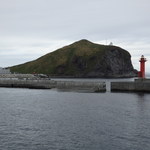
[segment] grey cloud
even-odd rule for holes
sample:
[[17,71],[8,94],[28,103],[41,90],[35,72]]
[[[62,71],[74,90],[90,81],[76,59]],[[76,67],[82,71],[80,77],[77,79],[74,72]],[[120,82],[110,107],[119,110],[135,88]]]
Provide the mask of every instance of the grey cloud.
[[[41,56],[46,52],[57,49],[57,48],[80,39],[84,38],[88,39],[92,41],[99,41],[106,40],[111,41],[115,44],[129,48],[129,50],[132,53],[131,49],[138,49],[138,47],[143,48],[143,53],[148,54],[148,50],[150,46],[150,42],[149,38],[150,34],[150,23],[149,19],[150,9],[150,1],[148,0],[106,0],[47,0],[0,0],[0,57],[5,52],[9,56],[4,59],[9,59],[11,53],[20,55],[20,63],[22,58],[23,61],[26,54],[27,61],[31,59],[28,54],[36,54],[36,50],[42,49],[43,53],[40,51]],[[19,62],[14,59],[10,59],[10,64],[15,64]]]

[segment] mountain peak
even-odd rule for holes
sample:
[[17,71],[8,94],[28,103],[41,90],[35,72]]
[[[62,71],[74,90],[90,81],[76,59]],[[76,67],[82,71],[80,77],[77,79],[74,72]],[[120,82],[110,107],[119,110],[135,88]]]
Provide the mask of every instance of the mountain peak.
[[85,44],[92,44],[92,42],[87,40],[88,39],[82,39],[73,43],[74,44],[82,44],[80,45]]
[[92,43],[88,40],[86,39],[82,39],[76,42],[83,43],[83,42],[86,43],[90,43],[88,42]]

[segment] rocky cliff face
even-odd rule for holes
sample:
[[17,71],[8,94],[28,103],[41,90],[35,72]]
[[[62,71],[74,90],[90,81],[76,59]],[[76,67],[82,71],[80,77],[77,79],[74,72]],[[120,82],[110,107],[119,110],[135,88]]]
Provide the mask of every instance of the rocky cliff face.
[[93,76],[91,75],[98,77],[98,76],[105,77],[128,77],[135,76],[136,74],[136,72],[133,67],[131,62],[131,58],[130,54],[126,51],[117,47],[111,47],[110,49],[105,52],[102,58],[102,59],[99,60],[98,57],[95,59],[95,66],[93,67],[93,71],[92,71],[87,74],[89,76]]
[[90,42],[86,40],[81,40],[70,45],[57,50],[42,57],[34,61],[24,64],[12,67],[11,66],[11,71],[13,71],[23,73],[30,73],[34,72],[39,73],[43,73],[48,74],[52,76],[69,77],[123,77],[131,77],[136,76],[136,72],[133,67],[131,61],[131,56],[127,51],[115,46],[109,46],[101,45]]

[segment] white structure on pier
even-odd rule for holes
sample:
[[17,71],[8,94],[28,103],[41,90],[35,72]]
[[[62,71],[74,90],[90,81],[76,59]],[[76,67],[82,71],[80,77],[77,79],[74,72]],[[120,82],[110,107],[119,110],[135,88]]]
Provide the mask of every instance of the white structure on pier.
[[11,74],[10,69],[1,68],[0,66],[0,74]]

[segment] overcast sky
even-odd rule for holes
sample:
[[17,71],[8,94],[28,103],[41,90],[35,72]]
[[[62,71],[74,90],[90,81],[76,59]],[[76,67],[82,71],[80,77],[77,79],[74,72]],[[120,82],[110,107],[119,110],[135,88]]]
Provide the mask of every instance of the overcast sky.
[[115,45],[119,46],[129,51],[132,56],[132,61],[135,68],[139,70],[139,64],[138,60],[142,54],[149,60],[146,65],[150,73],[150,4],[150,0],[0,0],[0,67],[5,67],[23,63],[29,61],[33,60],[43,55],[69,44],[82,39],[86,39],[101,44],[108,44],[111,42]]

